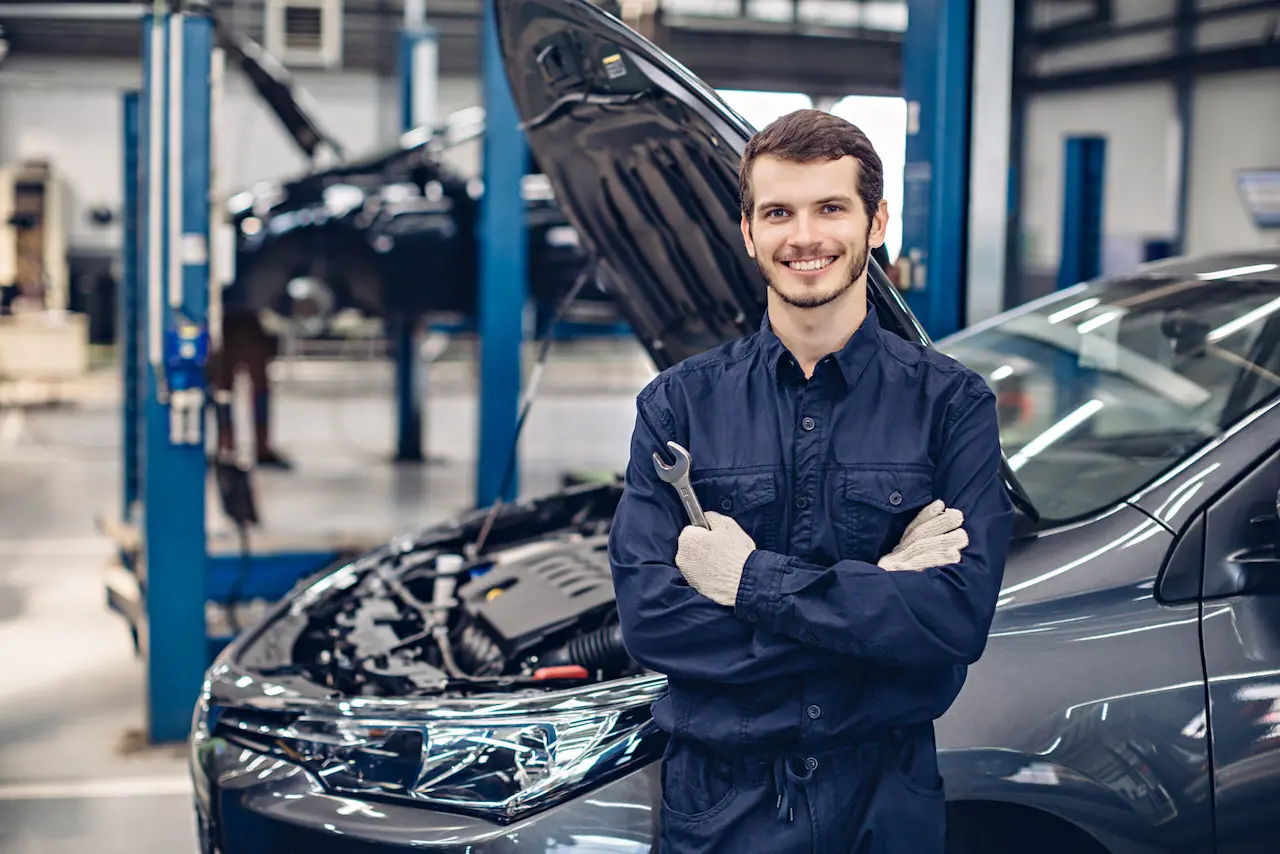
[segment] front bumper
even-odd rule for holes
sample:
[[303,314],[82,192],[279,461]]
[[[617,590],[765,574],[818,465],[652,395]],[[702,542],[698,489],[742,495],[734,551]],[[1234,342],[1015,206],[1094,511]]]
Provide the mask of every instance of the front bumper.
[[225,854],[329,854],[381,854],[428,851],[446,854],[511,854],[530,851],[608,852],[612,854],[648,854],[656,845],[660,791],[658,763],[652,763],[580,797],[506,826],[474,817],[434,811],[418,806],[331,795],[303,767],[213,738],[201,745],[192,762],[202,852]]

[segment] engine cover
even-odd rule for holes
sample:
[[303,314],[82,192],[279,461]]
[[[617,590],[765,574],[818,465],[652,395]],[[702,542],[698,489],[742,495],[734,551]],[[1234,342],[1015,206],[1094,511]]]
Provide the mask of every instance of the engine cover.
[[589,616],[610,608],[615,600],[605,535],[577,542],[549,545],[546,549],[498,566],[460,588],[458,595],[470,613],[494,639],[507,657],[514,657]]

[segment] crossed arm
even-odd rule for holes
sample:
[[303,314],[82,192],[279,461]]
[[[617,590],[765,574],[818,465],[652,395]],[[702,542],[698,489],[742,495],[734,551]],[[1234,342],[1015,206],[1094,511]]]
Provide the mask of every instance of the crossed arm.
[[937,477],[940,500],[963,513],[968,544],[955,561],[913,572],[893,572],[875,564],[848,559],[823,567],[777,553],[738,546],[738,567],[731,556],[722,562],[730,576],[739,575],[731,598],[720,604],[704,593],[716,595],[705,574],[692,585],[678,565],[676,531],[696,536],[745,535],[730,519],[727,531],[689,529],[674,490],[656,478],[649,455],[671,439],[640,400],[623,494],[610,537],[610,555],[624,640],[630,654],[642,665],[672,677],[738,684],[811,670],[828,670],[851,656],[885,665],[925,667],[973,663],[984,649],[1000,586],[1012,519],[1012,507],[998,476],[1000,453],[993,398],[984,395],[956,420],[944,444]]

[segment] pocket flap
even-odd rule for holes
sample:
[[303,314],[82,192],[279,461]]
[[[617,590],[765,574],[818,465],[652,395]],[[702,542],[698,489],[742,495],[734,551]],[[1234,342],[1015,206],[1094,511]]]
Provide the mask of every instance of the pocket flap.
[[932,500],[932,477],[928,472],[895,470],[862,470],[845,473],[844,495],[846,499],[871,505],[890,513],[896,513],[919,509]]
[[692,481],[692,486],[705,511],[713,511],[728,515],[743,513],[777,498],[776,476],[770,471],[702,476]]

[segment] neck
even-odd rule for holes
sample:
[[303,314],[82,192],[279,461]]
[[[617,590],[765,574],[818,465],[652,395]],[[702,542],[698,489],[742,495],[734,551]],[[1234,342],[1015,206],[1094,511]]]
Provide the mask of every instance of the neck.
[[857,282],[835,301],[816,308],[799,308],[784,302],[771,289],[768,294],[768,307],[770,326],[781,342],[798,362],[806,377],[811,377],[818,361],[827,355],[841,350],[861,325],[866,316],[866,283],[864,278]]

